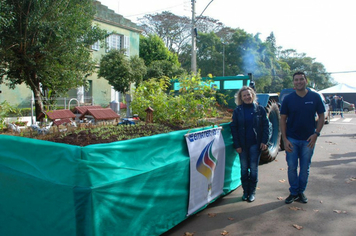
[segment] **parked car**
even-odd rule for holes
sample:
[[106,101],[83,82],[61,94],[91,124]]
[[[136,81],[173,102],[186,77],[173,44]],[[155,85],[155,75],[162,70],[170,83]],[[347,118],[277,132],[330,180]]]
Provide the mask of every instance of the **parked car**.
[[[307,88],[310,89],[312,91],[317,92],[321,97],[325,107],[325,111],[326,110],[324,114],[325,114],[325,124],[329,124],[330,122],[330,115],[329,100],[326,100],[323,94],[319,92],[312,88]],[[280,103],[282,104],[282,102],[286,95],[287,95],[293,92],[295,90],[292,88],[287,88],[289,89],[284,89],[281,91],[279,99],[280,99]],[[318,118],[317,114],[316,116],[316,120]]]
[[345,112],[354,111],[355,109],[355,105],[352,103],[346,102],[348,101],[343,101],[343,111]]

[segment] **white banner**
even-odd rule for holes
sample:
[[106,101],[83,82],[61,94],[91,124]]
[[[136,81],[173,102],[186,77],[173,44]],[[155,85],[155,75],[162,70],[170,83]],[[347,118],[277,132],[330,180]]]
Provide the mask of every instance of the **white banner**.
[[207,130],[201,131],[185,135],[190,157],[190,193],[189,200],[188,215],[192,214],[199,209],[210,202],[217,197],[222,194],[224,184],[225,162],[225,146],[220,127]]

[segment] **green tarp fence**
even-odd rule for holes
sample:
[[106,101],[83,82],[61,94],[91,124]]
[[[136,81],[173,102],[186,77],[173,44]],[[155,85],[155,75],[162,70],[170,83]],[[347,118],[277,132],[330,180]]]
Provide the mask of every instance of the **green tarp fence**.
[[[49,236],[60,236],[83,235],[87,236],[116,235],[159,235],[167,231],[187,218],[189,191],[189,156],[184,136],[189,130],[182,130],[169,133],[106,144],[98,144],[82,147],[14,136],[0,135],[0,236],[20,236],[24,235]],[[227,194],[237,188],[240,184],[240,166],[237,154],[233,149],[230,129],[228,124],[222,124],[223,128],[222,132],[226,147],[226,162],[224,192],[222,196]],[[204,129],[195,129],[188,132],[198,131]]]

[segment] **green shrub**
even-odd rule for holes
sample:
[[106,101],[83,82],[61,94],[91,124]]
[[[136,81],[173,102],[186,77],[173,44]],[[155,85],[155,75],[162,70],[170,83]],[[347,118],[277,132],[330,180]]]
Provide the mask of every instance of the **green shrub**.
[[12,106],[11,106],[6,100],[1,103],[0,104],[0,129],[2,129],[6,127],[5,120],[5,118],[9,116],[9,114],[15,114],[16,116],[19,115],[18,110]]
[[154,122],[168,119],[166,112],[168,105],[168,100],[169,98],[166,92],[168,88],[168,84],[167,79],[161,79],[159,80],[155,79],[151,79],[141,83],[135,90],[133,96],[133,100],[131,103],[131,107],[134,114],[138,114],[144,121],[146,114],[145,110],[149,107],[154,108]]
[[[28,116],[31,116],[31,108],[23,108],[13,107],[13,109],[6,115],[9,117]],[[34,109],[33,112],[35,112]]]
[[[21,108],[19,112],[19,114],[21,114],[23,116],[31,116],[31,108]],[[34,108],[33,111],[35,114]]]
[[194,127],[202,124],[201,120],[208,117],[213,117],[217,115],[216,106],[216,91],[212,89],[209,85],[211,81],[203,81],[199,75],[197,76],[185,77],[178,80],[181,87],[178,94],[174,94],[174,91],[168,91],[169,85],[170,85],[167,78],[158,80],[156,79],[145,81],[136,88],[133,95],[133,100],[131,104],[134,113],[139,115],[144,120],[146,115],[145,109],[150,107],[154,110],[153,121],[156,123],[168,123],[172,125],[178,125],[184,127]]

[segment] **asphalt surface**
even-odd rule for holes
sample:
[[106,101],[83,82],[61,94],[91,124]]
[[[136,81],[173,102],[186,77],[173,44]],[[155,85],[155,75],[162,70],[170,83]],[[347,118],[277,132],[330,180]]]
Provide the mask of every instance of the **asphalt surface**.
[[244,235],[300,235],[311,236],[315,235],[332,236],[356,236],[356,114],[350,113],[345,115],[345,119],[332,119],[329,125],[325,125],[317,142],[310,170],[309,181],[305,194],[310,201],[306,204],[296,202],[286,205],[284,201],[289,194],[288,187],[287,168],[284,151],[279,153],[275,161],[259,166],[259,181],[255,202],[248,203],[241,200],[242,192],[241,186],[228,195],[218,200],[199,213],[192,216],[163,235],[164,236],[175,236],[192,235],[197,236]]

